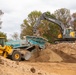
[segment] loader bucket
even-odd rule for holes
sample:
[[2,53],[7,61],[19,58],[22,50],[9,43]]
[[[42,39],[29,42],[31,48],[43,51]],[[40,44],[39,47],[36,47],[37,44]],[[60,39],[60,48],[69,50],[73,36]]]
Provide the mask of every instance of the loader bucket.
[[27,51],[24,57],[25,60],[29,60],[31,58],[32,54],[32,53],[28,51],[28,53]]

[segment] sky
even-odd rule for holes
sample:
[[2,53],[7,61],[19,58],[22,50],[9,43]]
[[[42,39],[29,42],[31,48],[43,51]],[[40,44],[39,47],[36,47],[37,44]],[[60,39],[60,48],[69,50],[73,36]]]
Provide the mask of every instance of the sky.
[[0,0],[0,11],[1,9],[4,13],[4,15],[2,17],[2,21],[3,21],[2,25],[2,29],[0,29],[0,31],[1,31],[7,34],[7,38],[11,38],[11,35],[15,33],[13,32],[17,32],[19,35],[21,31],[20,25],[24,22],[22,21],[27,18],[27,17],[30,12],[35,10],[43,12],[50,11],[52,13],[58,9],[62,8],[66,8],[70,10],[71,14],[75,12],[76,12],[76,0]]

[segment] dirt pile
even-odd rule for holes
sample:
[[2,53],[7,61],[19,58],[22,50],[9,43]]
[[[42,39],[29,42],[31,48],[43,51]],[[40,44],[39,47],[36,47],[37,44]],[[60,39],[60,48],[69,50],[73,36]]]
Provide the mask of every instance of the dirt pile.
[[65,62],[76,62],[76,43],[59,43],[61,44],[51,45],[50,48],[52,50],[60,56],[62,57],[64,63]]
[[[0,75],[33,75],[33,74],[35,75],[38,75],[38,73],[36,74],[34,71],[36,69],[34,68],[34,70],[32,69],[33,66],[30,65],[29,64],[27,64],[26,60],[25,62],[14,61],[7,59],[0,56]],[[37,70],[37,69],[36,70]],[[34,72],[34,73],[33,72]],[[35,73],[35,74],[34,74]]]
[[35,52],[33,53],[31,58],[30,61],[41,62],[61,62],[63,59],[57,54],[53,51],[51,49],[47,48],[47,49],[42,50],[38,52]]
[[31,61],[33,61],[38,62],[36,61],[43,62],[76,62],[76,43],[61,43],[59,44],[51,45],[47,46],[47,48],[43,50],[39,51],[34,51],[32,55],[33,55],[30,60]]
[[[19,66],[19,62],[12,61],[3,57],[0,56],[0,75],[21,75],[23,73],[22,68],[23,67]],[[20,71],[21,69],[21,73]]]
[[0,75],[76,75],[76,64],[74,63],[70,64],[72,63],[57,63],[43,62],[31,62],[33,63],[24,61],[18,62],[14,61],[1,57],[0,58],[1,58],[0,61]]

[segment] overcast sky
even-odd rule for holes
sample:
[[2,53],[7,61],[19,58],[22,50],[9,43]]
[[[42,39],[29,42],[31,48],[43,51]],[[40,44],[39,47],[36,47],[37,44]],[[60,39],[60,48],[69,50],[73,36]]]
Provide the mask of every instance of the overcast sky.
[[20,25],[22,24],[24,19],[28,17],[27,16],[30,12],[35,10],[43,12],[48,11],[52,12],[52,13],[56,10],[61,8],[65,8],[70,9],[70,11],[71,13],[76,12],[76,0],[0,0],[0,11],[1,9],[4,13],[3,17],[2,18],[3,22],[1,31],[5,32],[8,36],[9,39],[11,37],[9,36],[15,32],[21,33],[20,32],[21,28],[20,30]]

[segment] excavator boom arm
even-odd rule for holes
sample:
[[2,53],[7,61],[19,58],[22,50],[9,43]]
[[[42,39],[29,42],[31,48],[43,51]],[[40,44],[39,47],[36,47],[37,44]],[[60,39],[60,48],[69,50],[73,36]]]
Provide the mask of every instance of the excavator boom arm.
[[61,33],[64,34],[64,28],[65,30],[64,24],[60,21],[56,19],[50,18],[46,16],[46,12],[42,14],[38,19],[33,27],[33,32],[36,33],[37,32],[37,28],[40,24],[42,19],[43,20],[47,20],[58,25],[61,29]]

